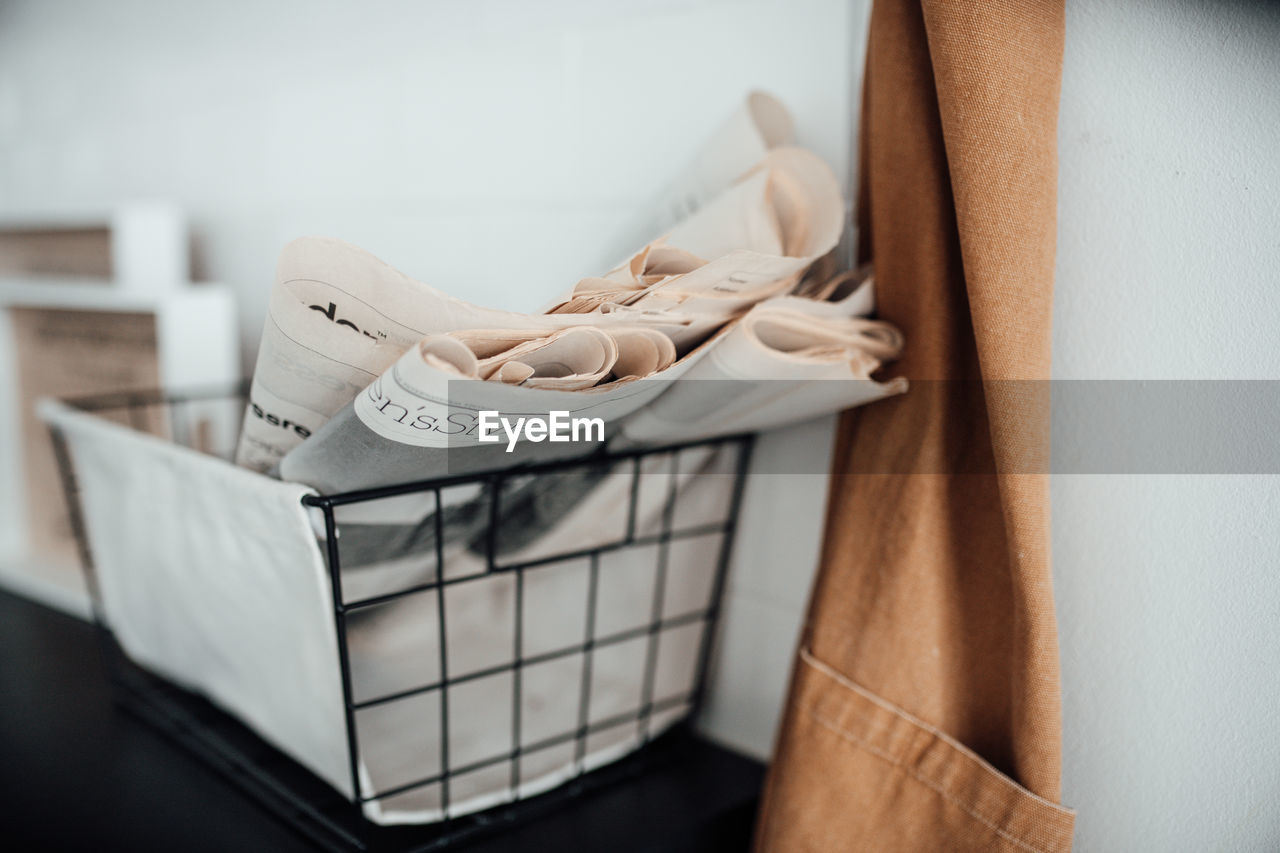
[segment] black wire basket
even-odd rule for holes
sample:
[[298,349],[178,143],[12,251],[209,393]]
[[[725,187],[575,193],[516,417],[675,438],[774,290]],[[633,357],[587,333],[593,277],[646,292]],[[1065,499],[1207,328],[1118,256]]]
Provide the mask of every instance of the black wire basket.
[[[551,811],[587,791],[646,770],[688,747],[690,721],[702,703],[753,437],[735,436],[673,446],[594,454],[564,461],[302,499],[319,518],[318,532],[332,589],[337,664],[340,668],[352,797],[347,797],[207,701],[129,661],[117,643],[104,610],[71,452],[58,426],[50,429],[108,670],[120,703],[222,772],[267,809],[324,848],[334,850],[437,850]],[[627,497],[616,534],[526,560],[507,558],[511,550],[500,538],[498,521],[516,510],[530,483],[549,478],[599,479],[602,471],[627,478]],[[344,586],[352,575],[344,565],[343,513],[350,507],[413,495],[433,511],[423,516],[434,565],[432,574],[353,600]],[[434,623],[435,678],[377,695],[360,695],[349,637],[352,623],[389,604],[408,599],[432,603]],[[68,406],[226,458],[231,447],[212,447],[206,417],[221,410],[225,422],[236,420],[245,403],[245,388],[231,392],[176,394],[157,392],[121,393],[67,401]],[[438,697],[438,718],[429,722],[439,743],[438,763],[408,781],[373,790],[361,774],[361,714],[423,697]],[[509,660],[463,673],[450,666],[450,590],[506,575],[514,587]],[[577,641],[552,649],[532,649],[526,645],[526,595],[540,572],[571,560],[585,565],[585,595],[577,603],[582,631]],[[450,693],[492,677],[510,682],[509,732],[501,733],[506,747],[479,759],[451,757]],[[576,724],[531,740],[523,729],[524,679],[533,667],[573,656],[582,660],[575,696]],[[652,556],[652,597],[636,602],[637,624],[615,632],[597,624],[597,607],[611,561],[621,554]],[[643,677],[635,706],[602,719],[592,709],[593,668],[603,668],[609,649],[643,647]],[[678,512],[680,459],[715,454],[726,487],[718,517],[684,525]],[[445,493],[460,487],[476,489],[479,511],[488,518],[470,544],[479,557],[479,571],[452,572],[445,546]],[[672,549],[691,539],[717,542],[701,569],[710,580],[704,601],[695,609],[672,613],[668,605]],[[442,819],[427,826],[385,827],[366,820],[364,805],[428,788],[437,793]],[[689,689],[663,696],[654,687],[660,645],[673,629],[697,638]],[[451,812],[453,790],[468,775],[497,768],[510,774],[510,795],[506,803],[462,816]],[[553,748],[573,751],[573,777],[543,793],[521,794],[522,764]],[[590,738],[623,727],[633,727],[639,748],[623,759],[593,767],[585,763]],[[647,471],[667,471],[655,523],[642,527],[636,513]],[[654,721],[674,713],[683,720],[664,734]]]

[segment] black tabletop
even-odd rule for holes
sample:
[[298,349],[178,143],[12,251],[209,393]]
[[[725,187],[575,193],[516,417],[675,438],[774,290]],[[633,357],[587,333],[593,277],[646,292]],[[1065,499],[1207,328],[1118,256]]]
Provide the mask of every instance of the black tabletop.
[[[92,626],[0,591],[0,845],[9,850],[282,851],[312,850],[312,845],[191,754],[114,705],[100,657],[98,638]],[[656,763],[643,774],[589,792],[550,813],[456,848],[473,853],[552,851],[684,851],[747,850],[764,768],[758,763],[701,740],[685,739],[674,746],[676,759]]]

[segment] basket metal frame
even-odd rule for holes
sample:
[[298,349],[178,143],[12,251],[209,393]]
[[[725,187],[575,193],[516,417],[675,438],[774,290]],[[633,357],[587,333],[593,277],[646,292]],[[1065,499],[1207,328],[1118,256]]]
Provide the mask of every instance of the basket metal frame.
[[[352,797],[346,798],[206,702],[131,663],[122,652],[105,617],[73,464],[63,435],[51,427],[52,441],[107,670],[120,705],[170,736],[238,784],[254,800],[314,842],[328,850],[438,850],[552,810],[569,799],[644,769],[672,749],[656,745],[649,724],[655,713],[687,705],[690,721],[704,702],[709,666],[754,437],[737,435],[675,445],[611,452],[602,450],[577,458],[326,495],[306,495],[301,501],[321,515],[326,535],[322,546],[331,582]],[[504,486],[512,477],[536,477],[597,465],[628,466],[631,475],[625,534],[617,540],[524,562],[504,563],[499,556],[496,532]],[[350,602],[344,599],[338,508],[409,494],[434,494],[435,577],[398,590]],[[420,594],[435,596],[439,678],[431,683],[359,700],[354,696],[347,621],[357,611]],[[364,793],[359,774],[360,754],[356,717],[362,709],[439,691],[440,771],[386,790]],[[501,573],[514,575],[514,644],[510,663],[449,677],[446,588]],[[644,460],[666,457],[669,474],[677,473],[681,452],[714,446],[734,453],[728,505],[721,521],[684,528],[676,528],[677,477],[671,475],[657,534],[640,535],[637,530],[637,504]],[[523,654],[525,575],[546,566],[584,559],[589,563],[586,629],[581,643],[536,655]],[[449,763],[449,688],[508,671],[513,679],[511,750],[457,767]],[[521,738],[522,672],[525,667],[572,654],[583,654],[576,728],[528,745]],[[654,593],[646,625],[605,636],[596,636],[596,614],[602,555],[615,551],[656,545]],[[179,395],[160,391],[125,392],[72,399],[66,403],[84,412],[125,416],[132,427],[143,428],[158,412],[175,442],[191,444],[189,404],[248,397],[245,385]],[[482,484],[489,514],[484,571],[463,576],[446,576],[442,490],[469,484]],[[641,704],[628,713],[591,722],[590,709],[593,655],[599,647],[641,638],[646,642]],[[670,544],[680,538],[720,535],[708,605],[700,610],[663,617]],[[654,685],[661,631],[689,624],[702,624],[692,690],[683,695],[654,697]],[[450,815],[450,782],[458,776],[505,762],[510,765],[512,802],[485,811],[459,816]],[[438,785],[444,818],[434,825],[382,828],[364,819],[362,805],[429,785]],[[521,760],[527,753],[573,742],[577,777],[544,794],[523,799],[518,796]],[[636,756],[587,773],[582,766],[588,734],[622,724],[637,724],[643,747]],[[660,739],[670,745],[689,735],[679,730]]]

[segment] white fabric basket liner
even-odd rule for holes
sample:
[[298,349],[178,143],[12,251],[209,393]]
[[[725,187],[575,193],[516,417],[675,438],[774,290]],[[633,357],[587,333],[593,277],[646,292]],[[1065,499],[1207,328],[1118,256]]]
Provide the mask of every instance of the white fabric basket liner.
[[[74,471],[104,619],[131,660],[220,706],[350,799],[353,795],[331,582],[310,510],[301,503],[307,487],[278,481],[55,402],[43,400],[39,412],[65,438]],[[708,609],[724,532],[673,537],[667,548],[665,588],[658,634],[652,685],[653,714],[639,723],[648,646],[658,543],[607,551],[600,555],[594,637],[623,636],[628,638],[520,668],[520,747],[558,740],[554,745],[521,754],[516,785],[509,760],[448,778],[448,814],[458,816],[540,793],[627,754],[689,714],[705,620],[679,617]],[[513,661],[515,574],[500,572],[445,587],[450,771],[512,752],[514,676],[511,670],[454,685],[452,679]],[[347,624],[354,702],[435,683],[440,678],[436,590],[400,598]],[[361,795],[373,796],[441,773],[441,694],[437,689],[356,711]],[[704,449],[683,452],[674,485],[664,455],[644,458],[635,520],[637,536],[658,534],[666,495],[678,487],[679,530],[722,521],[733,485],[731,454]],[[584,642],[589,559],[581,558],[524,570],[522,658]],[[612,475],[549,533],[515,557],[524,561],[596,546],[624,529],[632,480],[629,472]],[[429,823],[444,818],[439,782],[364,803],[364,815],[376,823]],[[577,730],[585,654],[591,654],[589,733],[583,746],[559,736]],[[455,547],[446,556],[446,577],[483,570],[484,560]]]

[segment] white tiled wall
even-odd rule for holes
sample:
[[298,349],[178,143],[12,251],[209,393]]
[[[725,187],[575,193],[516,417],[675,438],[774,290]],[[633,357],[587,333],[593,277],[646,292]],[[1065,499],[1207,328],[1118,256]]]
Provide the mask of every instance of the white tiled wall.
[[[647,203],[703,137],[753,87],[769,89],[795,112],[800,137],[846,177],[865,12],[864,0],[649,0],[486,0],[376,3],[254,2],[10,2],[0,3],[0,218],[45,220],[103,211],[123,200],[157,196],[183,205],[193,222],[198,277],[229,282],[239,290],[244,355],[251,360],[278,248],[293,236],[322,232],[360,244],[413,275],[473,301],[532,311],[583,275],[600,271],[636,246]],[[757,754],[767,753],[817,546],[825,478],[767,476],[751,483],[729,594],[722,650],[707,720],[713,734]],[[803,451],[816,471],[829,447],[829,426],[818,423],[763,440],[759,455]]]
[[787,675],[806,608],[810,585],[819,554],[828,479],[824,472],[829,469],[834,416],[761,435],[755,447],[756,473],[749,479],[739,520],[740,528],[725,596],[725,616],[703,724],[714,737],[762,758],[768,756],[787,684]]

